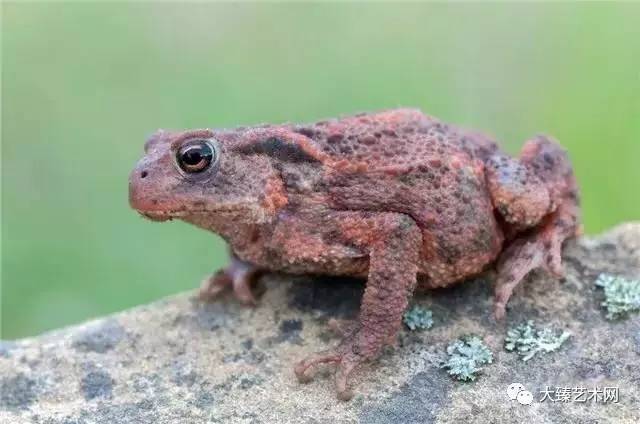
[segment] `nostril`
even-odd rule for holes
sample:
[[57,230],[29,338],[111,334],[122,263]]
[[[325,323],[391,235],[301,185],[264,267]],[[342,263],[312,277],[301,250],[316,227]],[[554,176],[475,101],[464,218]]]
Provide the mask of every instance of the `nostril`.
[[143,170],[140,175],[141,178],[146,178],[148,176],[148,172],[145,170]]

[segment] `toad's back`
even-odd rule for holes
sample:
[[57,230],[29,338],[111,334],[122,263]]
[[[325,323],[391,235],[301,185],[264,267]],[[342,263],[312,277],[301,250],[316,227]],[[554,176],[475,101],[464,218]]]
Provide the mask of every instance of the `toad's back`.
[[429,277],[428,286],[440,286],[478,272],[498,255],[502,245],[502,233],[496,222],[484,175],[484,161],[498,149],[494,141],[480,134],[466,132],[415,110],[400,109],[381,113],[359,115],[338,120],[324,121],[308,126],[296,126],[296,131],[310,138],[331,158],[334,165],[325,182],[334,208],[340,209],[397,212],[411,216],[423,231],[423,242],[421,271]]
[[400,168],[423,164],[428,165],[430,160],[457,153],[465,154],[472,158],[484,160],[498,149],[496,143],[488,137],[476,132],[470,132],[442,122],[415,109],[398,109],[376,113],[355,115],[338,119],[322,121],[312,124],[295,126],[295,131],[313,139],[317,146],[334,159],[341,159],[351,163],[358,162],[366,162],[367,167],[373,170],[395,167]]

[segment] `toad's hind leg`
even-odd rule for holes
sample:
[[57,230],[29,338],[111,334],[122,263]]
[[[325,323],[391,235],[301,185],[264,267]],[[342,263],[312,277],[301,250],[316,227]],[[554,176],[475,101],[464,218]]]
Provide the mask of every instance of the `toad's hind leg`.
[[[540,136],[526,143],[522,150],[519,165],[525,168],[524,173],[533,176],[533,182],[537,187],[535,194],[529,186],[524,192],[531,191],[530,204],[530,211],[526,212],[528,201],[526,196],[507,194],[521,203],[517,208],[505,208],[505,219],[515,235],[499,258],[498,265],[498,275],[495,287],[494,314],[498,319],[504,317],[506,305],[515,288],[530,271],[542,267],[558,278],[562,276],[561,253],[562,244],[568,238],[575,236],[579,232],[578,219],[579,211],[577,187],[570,162],[565,151],[556,143],[544,137]],[[544,216],[542,212],[546,207],[548,211]],[[517,188],[525,187],[518,183]]]

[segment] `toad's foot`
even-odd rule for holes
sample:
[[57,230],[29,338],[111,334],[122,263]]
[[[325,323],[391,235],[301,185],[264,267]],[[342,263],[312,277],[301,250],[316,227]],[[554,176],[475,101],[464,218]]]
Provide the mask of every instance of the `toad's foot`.
[[[337,347],[313,354],[298,363],[294,369],[296,376],[300,382],[310,382],[313,378],[311,372],[315,365],[323,363],[336,363],[335,383],[338,399],[343,400],[352,399],[353,393],[349,388],[349,378],[352,372],[361,364],[375,357],[379,349],[377,341],[372,345],[373,337],[366,338],[356,321],[329,319],[328,328],[344,339]],[[397,346],[397,339],[393,333],[387,339],[384,344],[388,346]]]
[[218,271],[202,281],[198,296],[202,301],[211,301],[228,288],[231,287],[237,300],[243,304],[252,306],[256,304],[256,300],[251,287],[260,273],[260,269],[235,257],[231,257],[231,264],[224,269]]
[[316,353],[311,355],[297,364],[294,369],[296,376],[300,382],[309,382],[314,378],[311,373],[313,366],[323,363],[337,363],[337,368],[335,374],[335,384],[337,395],[340,400],[348,400],[352,398],[353,392],[349,387],[349,378],[353,371],[361,364],[374,357],[378,349],[376,348],[372,349],[371,340],[367,340],[362,331],[356,331],[344,339],[342,343],[335,348]]
[[543,268],[556,278],[562,278],[564,274],[561,262],[561,254],[562,244],[565,239],[576,234],[576,228],[573,223],[573,208],[565,204],[545,220],[539,230],[526,236],[516,239],[502,254],[498,264],[498,275],[495,287],[494,312],[495,319],[502,319],[505,314],[506,305],[515,288],[530,271],[537,268]]

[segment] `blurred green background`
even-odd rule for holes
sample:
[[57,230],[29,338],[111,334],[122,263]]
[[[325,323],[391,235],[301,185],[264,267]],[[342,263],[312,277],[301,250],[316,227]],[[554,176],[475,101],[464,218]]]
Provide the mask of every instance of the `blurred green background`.
[[227,261],[222,241],[184,223],[159,224],[145,221],[127,207],[127,174],[141,155],[144,138],[157,128],[225,127],[263,122],[308,121],[347,113],[413,105],[446,121],[488,131],[500,138],[509,152],[516,153],[524,140],[538,132],[552,133],[569,149],[582,189],[586,233],[596,233],[622,221],[640,218],[640,4],[601,4],[293,4],[191,4],[61,3],[19,4],[3,2],[2,29],[2,338],[21,337],[125,308],[197,286],[204,275]]

